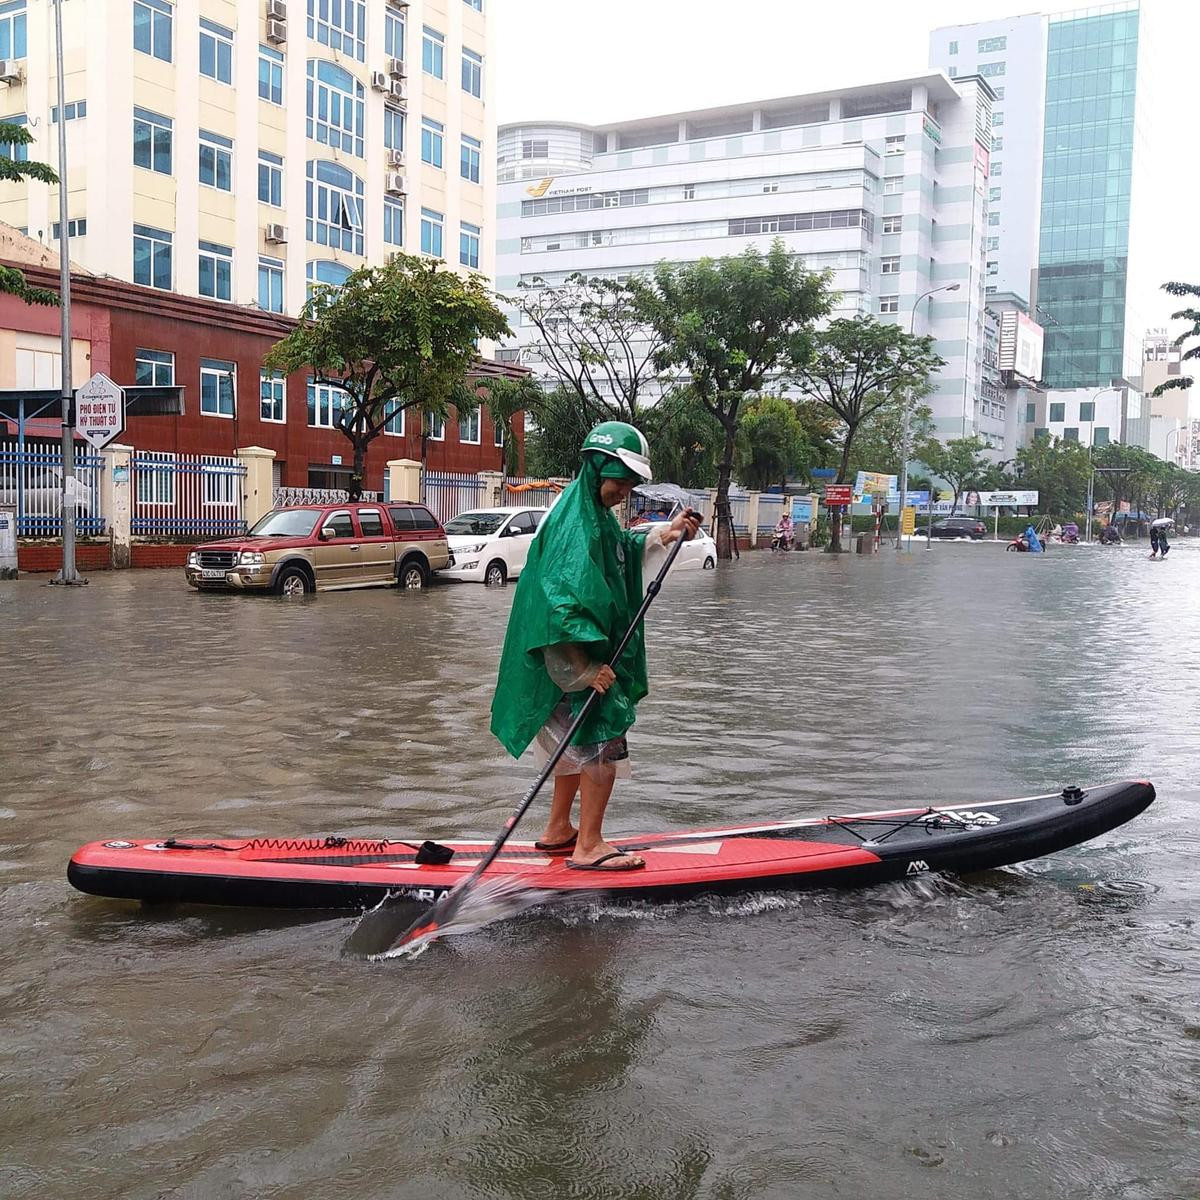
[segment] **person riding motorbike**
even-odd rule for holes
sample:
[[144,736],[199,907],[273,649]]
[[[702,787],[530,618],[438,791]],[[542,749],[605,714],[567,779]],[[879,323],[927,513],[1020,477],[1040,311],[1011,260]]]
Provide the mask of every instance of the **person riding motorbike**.
[[779,549],[789,551],[793,548],[794,536],[794,529],[790,514],[784,512],[774,528],[771,546],[772,551]]

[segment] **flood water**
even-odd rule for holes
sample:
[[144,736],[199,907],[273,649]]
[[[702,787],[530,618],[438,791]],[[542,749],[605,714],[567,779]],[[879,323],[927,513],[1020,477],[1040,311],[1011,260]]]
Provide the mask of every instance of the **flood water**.
[[931,802],[960,805],[1126,777],[1151,778],[1160,798],[1136,821],[1095,842],[1010,870],[961,879],[929,877],[866,891],[699,902],[654,911],[593,905],[526,916],[432,948],[413,963],[340,960],[352,917],[140,906],[74,894],[63,872],[79,843],[118,836],[356,834],[492,837],[536,771],[506,759],[486,732],[488,703],[512,591],[446,584],[419,596],[384,590],[327,594],[299,602],[190,593],[178,571],[94,574],[89,587],[62,591],[35,577],[0,586],[0,1088],[0,1195],[10,1200],[131,1198],[545,1198],[1193,1200],[1200,1195],[1200,726],[1200,547],[1179,541],[1163,564],[1134,549],[1056,548],[1041,558],[958,544],[872,558],[747,554],[739,564],[671,579],[650,615],[651,692],[631,737],[635,777],[617,785],[609,832],[632,833]]

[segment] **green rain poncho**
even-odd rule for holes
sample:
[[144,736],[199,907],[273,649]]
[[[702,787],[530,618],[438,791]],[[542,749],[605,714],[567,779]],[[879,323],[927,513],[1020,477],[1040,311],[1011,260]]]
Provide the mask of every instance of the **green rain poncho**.
[[[508,625],[492,707],[491,731],[515,758],[523,753],[564,695],[546,670],[543,648],[574,643],[597,665],[608,661],[632,621],[644,595],[642,568],[644,532],[624,531],[598,498],[603,456],[585,452],[579,476],[565,490],[540,525],[519,580]],[[636,705],[648,692],[644,637],[639,627],[615,668],[616,681],[594,706],[572,743],[587,746],[622,736],[635,721]],[[576,713],[588,695],[586,689],[569,694],[572,710]]]

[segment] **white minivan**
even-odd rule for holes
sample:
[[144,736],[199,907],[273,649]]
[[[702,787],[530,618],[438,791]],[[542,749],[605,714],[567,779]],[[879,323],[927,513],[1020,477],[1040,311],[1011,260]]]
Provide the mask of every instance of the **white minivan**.
[[438,572],[439,579],[480,582],[490,586],[499,586],[518,576],[525,563],[534,534],[547,509],[543,507],[497,507],[471,510],[460,514],[444,525],[454,565]]

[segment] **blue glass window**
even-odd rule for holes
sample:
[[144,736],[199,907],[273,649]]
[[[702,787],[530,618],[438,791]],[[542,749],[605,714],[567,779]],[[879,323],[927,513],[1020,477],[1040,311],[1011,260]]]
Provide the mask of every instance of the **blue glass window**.
[[422,121],[421,153],[422,161],[438,168],[443,166],[444,125],[426,116]]
[[463,91],[477,98],[482,96],[482,57],[469,49],[464,48],[462,52],[461,82]]
[[283,158],[260,148],[258,159],[258,201],[277,207],[282,207],[282,188]]
[[460,263],[474,269],[479,268],[480,240],[480,227],[462,221],[460,225]]
[[267,422],[282,423],[286,421],[286,378],[282,373],[263,371],[260,374],[260,419]]
[[385,104],[384,113],[384,144],[388,149],[403,151],[405,144],[405,120],[406,114],[401,110]]
[[440,79],[444,79],[444,35],[426,25],[423,29],[422,52],[422,68],[424,73]]
[[199,64],[200,74],[225,84],[232,84],[233,31],[201,17],[199,35]]
[[265,311],[280,313],[284,312],[284,264],[281,260],[260,255],[258,270],[258,306]]
[[397,246],[404,246],[404,207],[402,201],[385,198],[384,203],[384,225],[383,234],[385,243]]
[[365,88],[349,72],[333,63],[322,60],[309,60],[307,67],[307,136],[316,141],[361,157],[364,153],[363,127]]
[[[173,6],[165,0],[134,0],[133,11],[133,37],[134,49],[167,62],[172,61],[172,36]],[[24,45],[24,22],[22,13],[21,41]],[[3,39],[0,35],[0,48],[3,48]]]
[[324,161],[311,161],[307,164],[306,205],[307,222],[306,233],[308,241],[345,250],[360,255],[364,252],[363,222],[364,186],[362,180],[340,164]]
[[443,245],[443,230],[444,214],[422,207],[420,235],[422,252],[437,257],[442,257]]
[[366,7],[362,0],[307,0],[307,33],[310,38],[332,49],[356,58],[361,62],[365,60]]
[[133,124],[133,160],[135,165],[167,175],[172,174],[172,120],[166,117],[135,106]]
[[200,410],[202,415],[226,417],[232,418],[235,414],[236,398],[235,378],[236,364],[228,361],[200,358]]
[[231,299],[232,281],[232,248],[200,240],[198,262],[198,290],[200,295],[227,301]]
[[461,139],[460,172],[462,178],[475,183],[480,183],[480,162],[481,142],[467,135],[463,134]]
[[[28,161],[29,153],[28,143],[15,142],[0,142],[0,155],[15,161]],[[28,126],[27,114],[17,114],[3,119],[5,123],[23,127]]]
[[133,228],[133,274],[135,283],[164,290],[170,290],[172,281],[172,236],[170,232],[135,224]]
[[135,386],[172,386],[174,382],[174,370],[175,360],[173,352],[138,348],[135,354]]
[[260,45],[258,65],[258,96],[269,103],[283,105],[283,72],[284,58],[281,53],[268,46]]
[[204,130],[199,131],[199,183],[225,191],[232,191],[232,149],[233,145],[232,140]]
[[405,58],[406,21],[403,12],[389,6],[385,10],[385,26],[384,47],[386,55],[402,60]]

